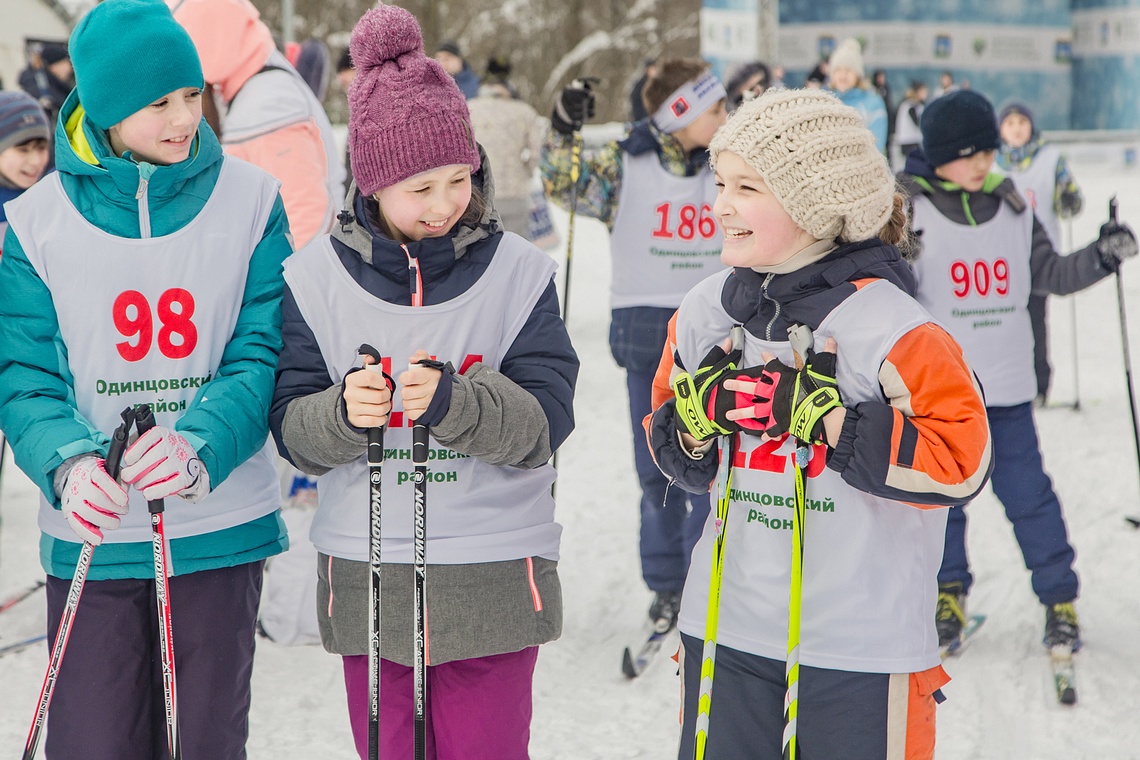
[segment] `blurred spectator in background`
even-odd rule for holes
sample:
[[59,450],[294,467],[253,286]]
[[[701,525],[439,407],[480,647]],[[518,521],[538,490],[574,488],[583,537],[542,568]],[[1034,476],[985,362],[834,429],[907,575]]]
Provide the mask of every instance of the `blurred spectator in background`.
[[725,87],[727,94],[726,104],[729,111],[734,111],[744,100],[759,97],[770,86],[771,74],[767,65],[760,61],[753,61],[741,64],[730,71]]
[[[16,198],[38,181],[47,167],[51,132],[45,113],[34,98],[24,92],[0,92],[0,249],[2,249],[4,236],[8,225],[3,204]],[[0,445],[0,456],[4,446]]]
[[270,32],[250,0],[166,0],[173,8],[175,19],[190,33],[199,54],[206,83],[211,86],[219,108],[221,141],[225,152],[261,167],[282,182],[281,193],[297,250],[316,236],[329,231],[342,200],[344,171],[328,117],[308,85],[275,46]]
[[887,124],[887,145],[891,144],[895,128],[895,113],[892,105],[892,101],[889,84],[885,70],[881,69],[877,69],[872,73],[871,85],[883,100],[886,109],[888,121]]
[[822,88],[827,84],[829,76],[829,61],[823,58],[808,75],[805,81],[805,87],[813,89]]
[[479,81],[478,77],[470,65],[463,57],[456,41],[448,40],[439,44],[433,56],[442,66],[447,73],[452,76],[465,98],[470,99],[477,96],[479,88]]
[[786,73],[783,64],[776,63],[771,65],[770,76],[770,83],[767,89],[781,89],[786,87],[785,80]]
[[895,141],[904,165],[907,157],[912,151],[920,146],[922,141],[922,135],[920,127],[922,114],[928,95],[928,86],[920,80],[912,80],[897,110],[895,122]]
[[885,154],[887,143],[887,128],[888,122],[886,105],[881,97],[869,85],[865,78],[861,45],[855,38],[848,38],[841,41],[834,50],[829,60],[829,87],[845,104],[853,107],[858,111],[875,138],[878,149]]
[[29,57],[29,65],[19,74],[18,83],[21,88],[38,101],[48,118],[50,124],[54,125],[59,111],[75,83],[73,70],[66,43],[60,42],[50,42],[32,46]]
[[960,89],[956,83],[952,72],[948,70],[943,70],[940,75],[939,85],[934,92],[934,99],[938,98]]
[[[343,91],[347,95],[349,88],[356,76],[356,72],[349,49],[345,48],[337,62],[335,76],[338,84]],[[346,142],[344,165],[346,174],[344,184],[344,197],[348,196],[354,180],[349,149]]]
[[330,56],[327,46],[321,40],[310,38],[300,43],[292,43],[287,46],[287,57],[298,73],[310,88],[319,102],[323,102],[327,93],[328,77],[330,65]]
[[338,83],[344,92],[348,92],[349,87],[355,78],[356,72],[349,49],[345,48],[337,62],[335,76]]
[[[486,71],[482,85],[500,85],[506,89],[512,98],[519,99],[519,92],[511,80],[512,67],[509,58],[506,54],[499,54],[489,58],[486,65]],[[483,96],[482,86],[478,95]]]
[[643,60],[643,67],[641,75],[632,86],[630,92],[630,122],[635,123],[650,117],[643,100],[642,95],[646,82],[657,74],[656,58],[648,57]]
[[471,123],[476,139],[486,152],[492,171],[494,186],[495,207],[505,228],[535,242],[535,236],[531,229],[532,192],[537,164],[548,124],[531,106],[513,97],[503,83],[487,83],[481,86],[477,97],[468,101]]

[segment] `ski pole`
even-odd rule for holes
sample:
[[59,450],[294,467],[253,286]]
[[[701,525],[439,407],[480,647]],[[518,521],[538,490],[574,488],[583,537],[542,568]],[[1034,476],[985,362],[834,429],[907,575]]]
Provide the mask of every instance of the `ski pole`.
[[0,647],[0,656],[16,653],[47,639],[46,634],[40,634],[35,636]]
[[[30,760],[34,758],[60,669],[94,550],[94,544],[85,540],[82,546],[50,657],[33,722],[28,735],[22,760]],[[128,407],[121,413],[122,423],[113,433],[107,456],[104,461],[104,469],[113,480],[118,480],[122,458],[130,428],[134,421],[134,410]]]
[[[724,435],[718,440],[719,464],[716,482],[717,494],[717,511],[714,526],[716,532],[712,552],[712,564],[702,660],[697,714],[694,735],[694,760],[704,760],[708,741],[719,612],[732,477],[732,463],[735,435]],[[732,350],[741,349],[743,345],[743,326],[733,326],[731,333]]]
[[[384,458],[384,426],[369,429],[367,455],[370,491],[369,496],[369,592],[369,645],[368,658],[369,680],[369,718],[368,753],[369,760],[379,760],[379,703],[381,612],[381,526],[382,470]],[[380,353],[369,344],[362,344],[356,353],[372,358],[373,364],[364,366],[366,370],[383,374]]]
[[412,449],[414,496],[414,540],[413,557],[414,591],[414,742],[415,760],[426,760],[426,536],[426,521],[427,461],[429,445],[429,437],[427,425],[415,424],[412,431],[413,441]]
[[[1140,430],[1137,426],[1136,405],[1132,379],[1132,371],[1125,305],[1125,297],[1120,269],[1122,262],[1118,262],[1116,273],[1116,285],[1123,351],[1123,358],[1130,410],[1130,416],[1136,453],[1138,470],[1140,470]],[[1118,201],[1114,194],[1109,201],[1109,223],[1117,222],[1117,213]],[[1140,527],[1140,519],[1125,517],[1127,521],[1135,527]]]
[[[570,175],[571,181],[567,243],[564,278],[564,291],[562,315],[564,323],[568,323],[569,306],[570,302],[571,270],[578,189],[581,166],[582,138],[579,132],[575,131],[572,136],[571,163]],[[552,465],[557,472],[559,451],[555,450],[553,454]],[[551,486],[552,496],[556,496],[557,480]]]
[[[173,760],[179,760],[181,756],[177,717],[177,701],[176,674],[169,589],[168,550],[164,525],[164,498],[147,501],[151,517],[156,599],[157,604],[162,666],[163,684],[168,746]],[[150,404],[140,404],[135,407],[136,428],[140,436],[156,425]]]
[[581,156],[583,140],[581,134],[576,131],[572,135],[571,160],[570,175],[571,180],[567,245],[564,279],[563,322],[568,321],[570,298],[570,280],[573,251],[574,232],[578,194],[578,184],[581,173]]
[[[1069,296],[1070,306],[1071,330],[1071,350],[1073,371],[1074,393],[1074,399],[1072,405],[1074,411],[1080,411],[1079,364],[1077,334],[1077,321],[1076,294]],[[1072,218],[1068,217],[1065,221],[1065,251],[1072,251]]]
[[40,580],[30,587],[12,596],[0,603],[0,614],[15,606],[32,595],[41,588],[46,585],[46,581]]
[[[797,749],[799,655],[802,609],[804,539],[806,513],[806,481],[804,470],[808,463],[810,447],[808,442],[797,439],[794,461],[795,486],[792,543],[792,562],[789,607],[788,642],[788,654],[786,665],[785,729],[783,736],[783,751],[786,760],[796,760]],[[799,325],[789,330],[789,338],[793,352],[796,369],[803,370],[813,344],[812,330],[806,325]]]

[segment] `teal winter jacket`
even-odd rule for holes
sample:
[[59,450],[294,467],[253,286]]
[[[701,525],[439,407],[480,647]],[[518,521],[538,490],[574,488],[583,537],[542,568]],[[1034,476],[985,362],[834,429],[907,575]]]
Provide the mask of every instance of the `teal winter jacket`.
[[[57,509],[61,506],[55,490],[56,471],[65,460],[87,453],[106,454],[109,431],[95,430],[76,408],[67,348],[62,340],[52,294],[31,265],[13,229],[7,230],[0,259],[0,425],[15,455],[15,461]],[[280,307],[283,289],[282,262],[292,252],[286,216],[278,195],[260,242],[251,256],[240,315],[212,380],[201,388],[174,427],[195,447],[214,488],[265,444],[277,359],[281,346]],[[56,164],[66,196],[89,222],[114,236],[138,239],[147,228],[152,236],[168,235],[187,225],[201,210],[214,189],[224,159],[218,139],[202,120],[189,157],[176,165],[156,166],[113,154],[106,133],[86,120],[74,90],[62,108],[56,131]],[[171,567],[176,575],[258,561],[283,551],[287,544],[284,526],[275,512],[245,524],[211,533],[172,540]],[[89,579],[153,577],[151,543],[103,543],[95,553]],[[82,544],[41,535],[41,561],[47,574],[70,578]],[[146,204],[136,201],[142,182],[147,183]]]

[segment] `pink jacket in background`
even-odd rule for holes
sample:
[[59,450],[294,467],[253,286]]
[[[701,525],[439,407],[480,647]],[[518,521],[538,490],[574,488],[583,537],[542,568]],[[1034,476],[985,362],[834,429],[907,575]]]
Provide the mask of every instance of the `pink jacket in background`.
[[281,193],[297,250],[315,237],[330,230],[341,201],[345,173],[328,118],[308,86],[274,45],[271,33],[249,0],[167,0],[178,22],[190,33],[199,54],[205,79],[221,97],[222,145],[227,154],[250,162],[266,170],[282,182]]

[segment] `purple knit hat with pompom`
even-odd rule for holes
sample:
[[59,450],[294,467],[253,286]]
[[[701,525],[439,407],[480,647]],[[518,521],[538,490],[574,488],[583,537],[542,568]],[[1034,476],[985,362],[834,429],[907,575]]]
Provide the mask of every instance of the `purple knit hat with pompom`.
[[425,55],[421,30],[414,16],[402,7],[380,4],[362,17],[351,33],[350,52],[357,74],[349,90],[349,147],[354,178],[361,192],[368,195],[420,173],[453,164],[468,164],[475,172],[480,166],[480,156],[474,140],[466,101],[452,77],[434,60]]

